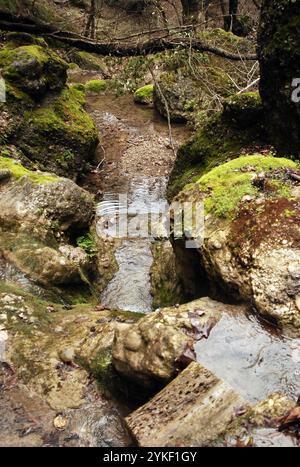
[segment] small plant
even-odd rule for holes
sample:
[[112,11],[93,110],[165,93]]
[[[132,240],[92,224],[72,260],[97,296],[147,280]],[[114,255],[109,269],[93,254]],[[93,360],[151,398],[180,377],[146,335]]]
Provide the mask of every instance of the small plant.
[[89,257],[89,258],[93,258],[96,256],[97,252],[97,247],[94,239],[90,233],[87,234],[78,238],[76,242],[77,246],[81,248],[86,252]]

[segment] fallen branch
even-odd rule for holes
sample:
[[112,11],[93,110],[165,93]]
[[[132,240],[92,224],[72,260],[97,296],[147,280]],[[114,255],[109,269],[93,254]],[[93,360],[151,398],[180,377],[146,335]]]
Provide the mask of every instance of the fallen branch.
[[9,21],[6,14],[6,18],[0,20],[0,29],[10,31],[24,32],[41,35],[45,37],[51,38],[85,51],[105,56],[110,55],[122,57],[144,55],[180,48],[188,48],[192,47],[195,51],[206,52],[234,61],[249,60],[257,60],[257,54],[250,54],[242,55],[230,52],[211,45],[199,39],[192,39],[184,37],[164,38],[158,38],[138,44],[126,44],[122,45],[115,41],[109,42],[99,42],[85,38],[68,31],[58,31],[50,24],[39,22],[34,24],[31,17],[30,22],[26,23],[22,22],[23,17],[13,17],[14,21],[12,23],[12,14]]

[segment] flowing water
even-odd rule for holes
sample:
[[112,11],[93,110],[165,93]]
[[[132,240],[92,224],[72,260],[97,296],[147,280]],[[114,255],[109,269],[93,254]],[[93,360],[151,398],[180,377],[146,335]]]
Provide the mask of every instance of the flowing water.
[[[106,101],[102,99],[97,102],[93,101],[92,107],[102,135],[102,142],[109,167],[103,198],[98,207],[101,221],[106,220],[107,234],[112,236],[116,228],[116,219],[114,215],[116,208],[122,213],[128,207],[129,224],[135,221],[137,212],[160,209],[164,204],[167,179],[174,158],[167,147],[168,131],[166,123],[161,121],[150,109],[138,107],[128,100],[121,100]],[[197,357],[200,362],[232,385],[250,402],[256,402],[263,399],[273,392],[280,391],[296,400],[300,392],[300,340],[286,338],[251,314],[247,315],[224,315],[215,327],[207,340],[202,340],[196,344]],[[135,311],[150,312],[152,308],[149,274],[153,259],[151,252],[151,239],[139,238],[122,240],[116,252],[116,258],[119,269],[103,293],[102,298],[103,304],[116,308]],[[174,128],[175,139],[180,142],[188,136],[184,129],[179,126]],[[127,200],[119,202],[119,194],[127,194]],[[162,165],[155,165],[162,161]]]

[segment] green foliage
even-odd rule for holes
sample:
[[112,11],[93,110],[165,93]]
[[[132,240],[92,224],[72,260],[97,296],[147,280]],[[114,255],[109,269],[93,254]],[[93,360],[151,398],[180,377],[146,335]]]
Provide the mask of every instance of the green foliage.
[[90,233],[87,234],[78,238],[76,242],[77,246],[81,248],[86,252],[89,257],[90,258],[94,258],[97,254],[97,246],[95,241],[93,237]]
[[[212,168],[240,155],[241,151],[255,143],[255,145],[259,146],[264,144],[264,131],[261,119],[248,121],[249,126],[239,125],[241,122],[236,109],[230,118],[229,113],[223,112],[218,113],[205,122],[193,138],[179,148],[174,168],[171,174],[168,186],[168,199],[170,200],[187,184],[194,181]],[[243,109],[243,114],[248,118],[247,113],[247,109]]]

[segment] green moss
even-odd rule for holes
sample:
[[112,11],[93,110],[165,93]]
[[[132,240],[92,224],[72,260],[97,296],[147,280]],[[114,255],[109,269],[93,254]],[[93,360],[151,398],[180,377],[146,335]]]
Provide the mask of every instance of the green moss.
[[[219,217],[226,217],[234,215],[242,199],[246,194],[255,197],[259,194],[259,188],[252,183],[253,179],[253,175],[262,172],[271,172],[277,169],[292,168],[297,168],[296,163],[288,159],[271,157],[271,156],[266,157],[259,155],[254,155],[250,156],[243,156],[215,168],[198,180],[195,186],[191,184],[190,188],[194,189],[196,185],[201,191],[205,193],[205,212],[214,214]],[[269,197],[279,197],[286,196],[289,192],[287,186],[277,181],[271,185],[273,189]]]
[[81,92],[85,92],[85,88],[86,89],[84,84],[80,83],[76,83],[69,86],[71,87],[69,88],[74,89]]
[[107,89],[107,82],[104,80],[90,80],[86,85],[85,87],[87,91],[97,94],[99,94]]
[[235,95],[228,98],[224,101],[224,116],[232,122],[241,128],[246,128],[250,125],[253,125],[259,121],[263,121],[263,107],[259,92],[249,92]]
[[71,56],[72,62],[79,66],[80,68],[93,71],[103,71],[105,67],[103,61],[104,60],[95,54],[91,54],[87,52],[83,51],[77,51],[77,50],[73,52]]
[[40,162],[42,167],[62,175],[66,174],[71,176],[84,161],[93,156],[98,140],[98,132],[92,119],[84,109],[85,99],[84,92],[73,86],[64,88],[60,96],[47,106],[35,109],[34,111],[26,112],[22,129],[22,137],[18,142],[20,147],[28,158],[35,161]]
[[[258,147],[265,145],[265,137],[263,123],[260,118],[250,119],[247,128],[240,124],[239,114],[235,107],[234,117],[225,111],[217,114],[206,121],[201,129],[196,134],[193,138],[179,148],[174,168],[171,174],[168,186],[168,199],[171,201],[174,196],[187,184],[196,180],[202,175],[213,168],[238,156],[246,149],[248,153],[255,152],[250,150],[254,146],[256,152]],[[247,114],[246,108],[244,108],[243,113]]]
[[153,100],[154,85],[153,84],[149,84],[149,85],[144,86],[136,90],[134,97],[135,102],[143,104],[148,104],[152,102]]
[[0,68],[2,68],[2,74],[7,84],[13,89],[17,89],[27,94],[34,99],[39,99],[48,91],[57,90],[62,88],[66,82],[67,76],[66,72],[67,68],[67,64],[55,53],[48,48],[44,46],[33,44],[16,47],[13,43],[9,42],[6,47],[0,50]]
[[29,45],[36,45],[41,46],[46,48],[47,47],[47,43],[43,38],[37,37],[27,33],[17,32],[11,32],[6,34],[7,47],[13,47]]
[[0,170],[9,170],[13,177],[17,180],[25,176],[29,178],[33,182],[37,184],[53,183],[58,182],[59,178],[53,175],[43,173],[39,173],[31,171],[22,166],[20,163],[8,157],[3,157],[3,154],[0,158]]

